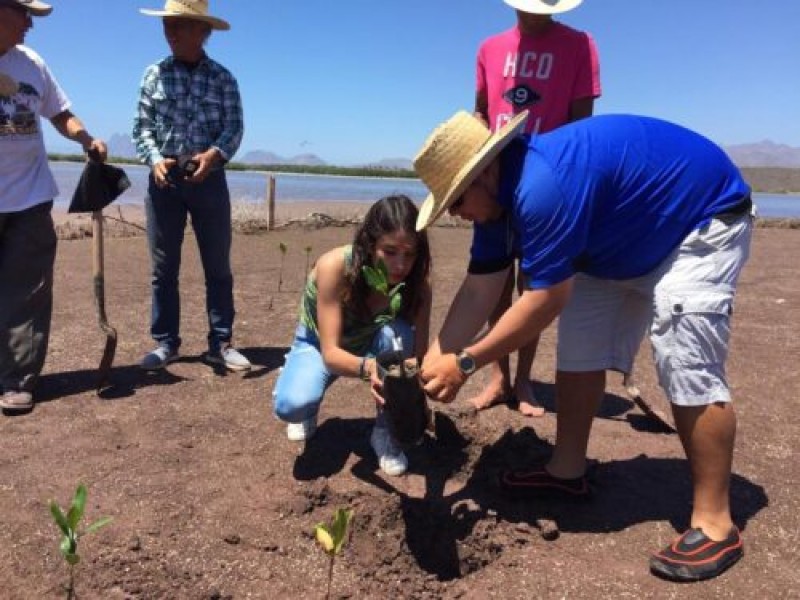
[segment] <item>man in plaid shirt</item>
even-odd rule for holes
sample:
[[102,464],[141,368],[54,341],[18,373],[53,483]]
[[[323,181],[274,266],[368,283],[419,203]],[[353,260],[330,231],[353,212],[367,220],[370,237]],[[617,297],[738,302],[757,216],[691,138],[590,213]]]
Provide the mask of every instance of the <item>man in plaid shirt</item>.
[[147,195],[145,199],[148,239],[152,263],[152,301],[151,334],[158,346],[143,358],[140,366],[146,370],[158,370],[177,359],[179,346],[180,304],[178,285],[182,243],[188,214],[196,236],[206,280],[209,329],[207,361],[232,370],[248,370],[251,363],[231,345],[234,314],[233,281],[230,264],[231,230],[231,206],[224,166],[237,151],[243,136],[243,114],[237,82],[229,71],[206,55],[203,46],[213,30],[229,30],[228,22],[208,15],[207,0],[167,0],[164,10],[141,10],[144,14],[162,17],[165,36],[173,54],[147,68],[143,76],[133,130],[133,137],[139,158],[151,168]]

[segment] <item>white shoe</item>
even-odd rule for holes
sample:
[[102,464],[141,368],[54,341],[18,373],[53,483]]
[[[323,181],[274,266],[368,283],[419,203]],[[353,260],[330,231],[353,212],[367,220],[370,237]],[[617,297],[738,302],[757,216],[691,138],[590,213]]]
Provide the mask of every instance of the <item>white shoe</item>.
[[375,426],[372,431],[370,438],[370,443],[378,458],[379,465],[382,471],[390,476],[399,476],[406,472],[408,466],[408,462],[406,456],[393,439],[386,427]]
[[305,441],[313,437],[317,429],[316,417],[312,417],[299,423],[289,423],[287,426],[287,436],[290,441]]
[[249,360],[232,346],[228,345],[221,348],[216,352],[209,351],[206,355],[206,359],[210,363],[222,366],[232,371],[246,371],[250,370],[252,366]]

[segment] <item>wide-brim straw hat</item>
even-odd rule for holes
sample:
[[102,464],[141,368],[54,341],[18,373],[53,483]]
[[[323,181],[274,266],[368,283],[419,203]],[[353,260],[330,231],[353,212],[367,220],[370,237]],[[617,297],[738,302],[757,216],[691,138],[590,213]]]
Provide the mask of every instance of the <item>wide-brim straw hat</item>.
[[494,134],[480,119],[465,111],[459,111],[431,133],[414,160],[415,171],[430,191],[419,211],[415,227],[420,232],[437,220],[466,190],[508,143],[522,131],[528,116],[528,110],[518,114]]
[[214,30],[230,30],[230,24],[226,21],[208,14],[208,0],[166,0],[165,5],[163,10],[149,9],[140,9],[141,13],[149,16],[168,17],[177,17],[203,21],[209,24]]
[[5,5],[10,5],[15,4],[24,8],[32,15],[35,16],[40,17],[49,15],[53,10],[52,6],[38,0],[0,0],[0,6]]
[[583,0],[504,0],[506,4],[517,10],[528,13],[535,14],[556,14],[566,12],[575,8],[581,4]]

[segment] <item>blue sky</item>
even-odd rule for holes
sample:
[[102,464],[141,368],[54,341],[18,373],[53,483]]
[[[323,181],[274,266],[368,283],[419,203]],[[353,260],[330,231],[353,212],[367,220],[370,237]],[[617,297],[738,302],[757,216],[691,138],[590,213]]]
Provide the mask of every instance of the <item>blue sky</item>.
[[[514,25],[514,11],[499,0],[210,0],[212,13],[231,22],[231,31],[214,33],[206,50],[231,70],[239,81],[245,107],[246,133],[239,155],[258,148],[287,156],[310,152],[333,164],[356,164],[386,158],[412,158],[431,129],[460,108],[473,109],[475,53],[482,38]],[[800,34],[800,0],[774,0],[757,4],[749,0],[586,0],[578,9],[560,16],[560,21],[593,34],[600,53],[603,96],[596,104],[595,113],[637,113],[667,118],[696,130],[723,145],[769,140],[800,147]],[[37,19],[25,42],[43,55],[72,100],[75,111],[97,137],[129,132],[139,83],[144,67],[168,54],[159,19],[139,14],[138,8],[161,8],[164,0],[52,0],[55,10],[49,17]],[[46,136],[50,150],[69,149],[48,126]]]

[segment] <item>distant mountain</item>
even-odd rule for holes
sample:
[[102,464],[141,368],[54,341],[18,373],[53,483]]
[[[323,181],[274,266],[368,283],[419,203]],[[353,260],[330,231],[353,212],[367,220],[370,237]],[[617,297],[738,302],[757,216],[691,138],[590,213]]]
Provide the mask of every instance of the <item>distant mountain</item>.
[[306,165],[323,166],[328,164],[314,154],[302,154],[289,158],[278,155],[272,152],[261,150],[254,150],[248,152],[235,161],[246,164],[257,165]]
[[769,140],[765,140],[761,142],[726,146],[725,150],[737,166],[744,167],[765,167],[800,168],[800,148],[776,143]]
[[325,166],[327,163],[314,154],[307,153],[295,156],[291,158],[289,164],[297,165],[314,166]]
[[131,159],[136,158],[136,152],[135,147],[129,135],[119,133],[115,133],[107,140],[108,154],[113,157],[126,158]]

